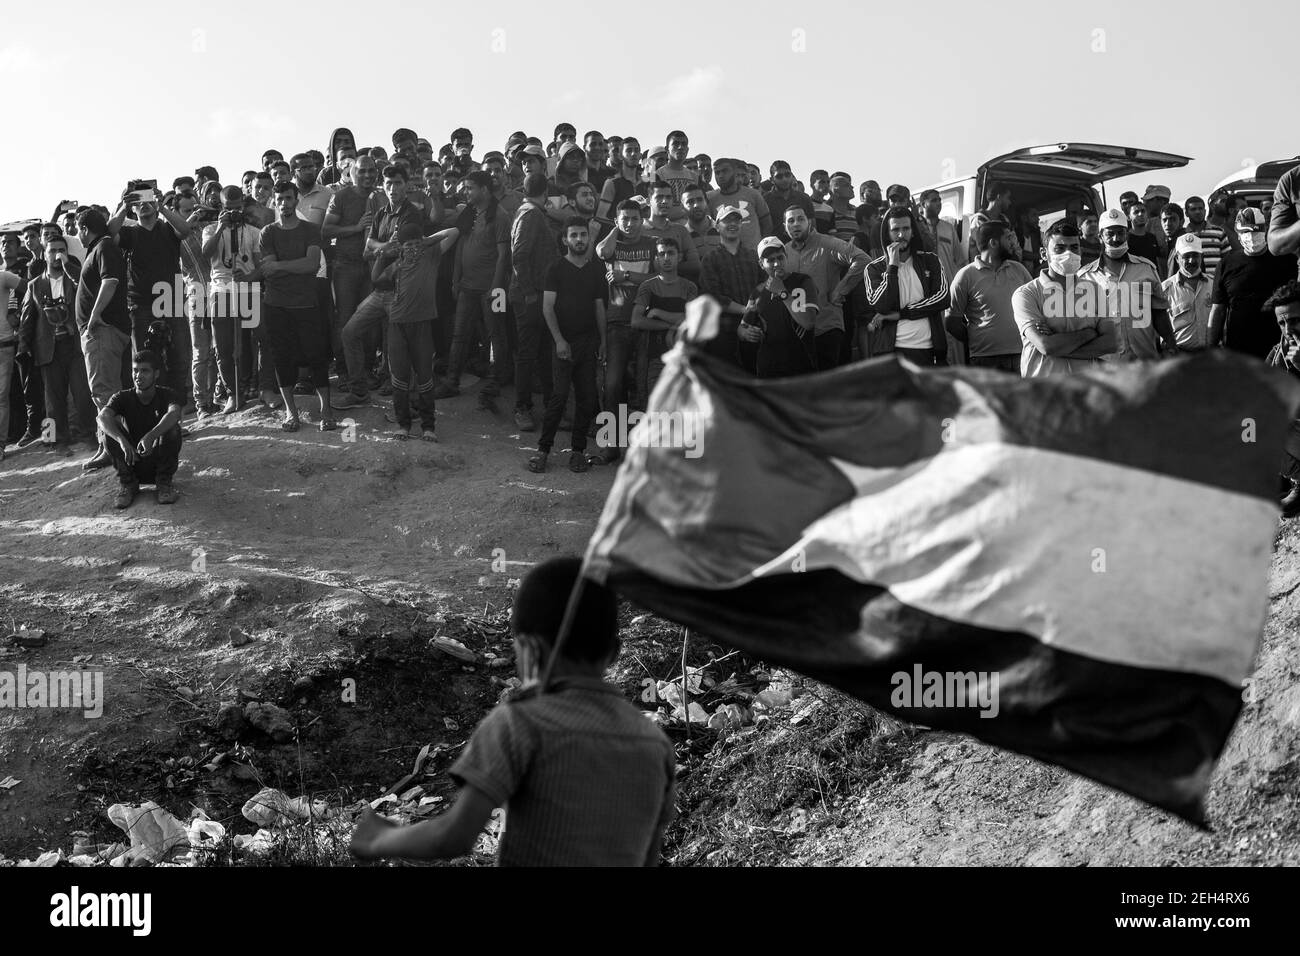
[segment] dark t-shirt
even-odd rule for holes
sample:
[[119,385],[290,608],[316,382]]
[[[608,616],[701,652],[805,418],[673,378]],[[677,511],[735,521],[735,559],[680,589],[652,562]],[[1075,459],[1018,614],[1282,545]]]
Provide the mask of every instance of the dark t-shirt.
[[[311,245],[323,249],[320,227],[306,220],[298,220],[295,228],[283,228],[276,222],[262,229],[259,238],[260,252],[263,258],[272,254],[280,263],[304,258]],[[316,274],[312,272],[301,274],[279,274],[263,279],[266,305],[284,308],[298,308],[315,307],[317,303]]]
[[433,320],[438,317],[437,302],[437,277],[442,259],[440,243],[424,247],[414,262],[409,264],[399,259],[385,271],[394,291],[394,295],[389,311],[389,322],[397,324],[402,324]]
[[118,283],[116,290],[102,314],[103,321],[129,335],[132,330],[127,306],[127,269],[125,261],[115,241],[111,237],[105,236],[94,241],[87,253],[86,260],[78,283],[76,301],[76,313],[78,328],[84,331],[89,321],[94,304],[105,279],[116,279]]
[[1297,276],[1297,260],[1291,256],[1278,257],[1266,252],[1258,256],[1250,256],[1240,252],[1229,252],[1219,262],[1211,303],[1226,306],[1224,343],[1227,348],[1264,358],[1281,337],[1275,316],[1261,312],[1261,307],[1277,288]]
[[816,370],[814,359],[814,333],[811,328],[805,331],[797,325],[787,305],[797,290],[804,290],[803,301],[809,304],[817,303],[818,291],[812,278],[800,273],[789,273],[784,280],[786,291],[779,298],[762,285],[757,293],[757,308],[763,320],[764,337],[759,345],[757,357],[757,375],[766,378],[805,374]]
[[773,233],[784,242],[791,240],[785,229],[784,217],[786,209],[793,206],[803,209],[811,223],[815,226],[816,216],[814,205],[811,199],[804,193],[791,189],[787,195],[783,196],[775,190],[763,194],[772,220]]
[[509,216],[498,207],[491,222],[486,219],[486,211],[479,213],[468,230],[462,229],[458,242],[461,259],[461,288],[471,292],[487,292],[493,288],[502,242],[509,249],[511,224]]
[[155,298],[154,285],[162,281],[170,288],[179,272],[180,239],[170,224],[160,216],[150,230],[137,223],[124,223],[118,235],[118,245],[128,260],[128,305],[132,307],[149,307]]
[[1148,259],[1156,268],[1162,279],[1167,276],[1164,258],[1161,254],[1160,246],[1156,237],[1150,233],[1139,236],[1130,232],[1128,236],[1129,253]]
[[[358,224],[365,213],[372,191],[364,190],[354,185],[348,185],[336,191],[329,201],[326,215],[335,214],[339,217],[338,226],[354,226]],[[365,231],[338,237],[334,240],[335,262],[361,262],[365,245]]]
[[162,386],[155,386],[153,400],[147,404],[141,401],[137,392],[133,388],[120,391],[113,395],[108,404],[108,408],[125,419],[129,436],[134,443],[140,441],[146,433],[153,429],[166,414],[171,407],[179,407],[183,405],[182,397],[172,389]]
[[580,267],[575,266],[565,258],[560,258],[547,269],[543,291],[556,293],[555,312],[560,331],[566,341],[598,335],[595,304],[597,300],[606,300],[608,287],[604,265],[593,258]]
[[1269,231],[1279,231],[1290,227],[1300,220],[1300,211],[1296,208],[1300,200],[1300,166],[1296,166],[1284,173],[1280,178],[1274,192],[1274,204],[1270,214]]

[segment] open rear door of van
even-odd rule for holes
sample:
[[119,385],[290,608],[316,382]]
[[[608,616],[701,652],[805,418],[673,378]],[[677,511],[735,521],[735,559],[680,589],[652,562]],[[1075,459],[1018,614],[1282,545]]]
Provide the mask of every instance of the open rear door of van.
[[1211,203],[1226,194],[1242,194],[1253,200],[1252,205],[1258,204],[1258,196],[1271,194],[1278,181],[1284,173],[1300,164],[1300,156],[1290,158],[1274,160],[1241,169],[1228,176],[1215,186],[1209,197]]
[[1004,179],[1013,181],[1026,178],[1036,181],[1058,181],[1065,185],[1097,187],[1108,181],[1139,173],[1185,166],[1191,161],[1190,157],[1138,148],[1100,144],[1056,143],[1022,149],[994,158],[979,168],[977,187],[982,207],[988,183]]

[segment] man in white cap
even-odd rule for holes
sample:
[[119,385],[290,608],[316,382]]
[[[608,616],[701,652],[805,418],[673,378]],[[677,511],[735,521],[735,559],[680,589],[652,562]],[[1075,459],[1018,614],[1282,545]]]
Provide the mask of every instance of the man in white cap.
[[1219,345],[1264,359],[1281,337],[1273,316],[1262,313],[1263,304],[1281,286],[1297,276],[1297,263],[1290,255],[1276,256],[1269,251],[1266,233],[1268,223],[1259,209],[1247,207],[1238,214],[1235,224],[1236,232],[1243,251],[1231,251],[1223,256],[1214,282],[1208,337],[1210,346]]
[[[716,227],[719,234],[719,244],[702,258],[699,291],[713,297],[722,308],[718,337],[703,346],[708,353],[753,371],[752,354],[742,355],[738,350],[738,324],[741,318],[753,305],[757,287],[765,278],[755,250],[745,245],[741,237],[744,214],[738,207],[723,205],[717,209]],[[688,202],[695,198],[688,192]]]
[[1156,265],[1145,258],[1130,255],[1128,240],[1129,225],[1127,216],[1118,209],[1110,209],[1099,215],[1099,230],[1102,242],[1102,256],[1079,270],[1079,282],[1091,282],[1096,285],[1095,298],[1099,311],[1115,321],[1118,338],[1118,351],[1102,357],[1106,362],[1122,362],[1154,359],[1159,358],[1161,343],[1168,352],[1176,351],[1176,341],[1168,315],[1165,294]]
[[1195,235],[1185,234],[1176,239],[1174,257],[1178,267],[1162,284],[1169,307],[1169,317],[1173,328],[1178,351],[1188,353],[1203,351],[1207,346],[1212,284],[1203,271],[1203,242]]

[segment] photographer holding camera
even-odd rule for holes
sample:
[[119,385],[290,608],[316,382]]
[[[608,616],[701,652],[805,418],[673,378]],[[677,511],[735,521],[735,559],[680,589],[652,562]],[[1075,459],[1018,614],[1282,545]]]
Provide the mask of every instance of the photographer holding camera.
[[[235,338],[238,319],[253,318],[245,313],[260,307],[260,291],[256,284],[260,279],[259,229],[245,217],[245,196],[238,186],[228,186],[222,192],[222,207],[216,222],[204,227],[202,251],[210,263],[209,297],[207,314],[212,342],[216,349],[219,374],[229,394],[223,411],[228,413],[238,406],[235,390]],[[267,355],[261,369],[263,401],[276,408],[276,385],[271,364]],[[244,387],[251,372],[251,353],[247,362],[240,356],[240,387]],[[254,337],[262,348],[259,333],[255,332]]]

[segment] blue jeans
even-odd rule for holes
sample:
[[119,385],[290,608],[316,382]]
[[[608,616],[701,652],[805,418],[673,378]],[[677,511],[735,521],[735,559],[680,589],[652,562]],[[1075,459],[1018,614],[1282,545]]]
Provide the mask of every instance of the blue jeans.
[[367,377],[369,366],[366,343],[374,332],[386,326],[393,295],[392,292],[375,291],[366,296],[355,309],[342,331],[341,337],[347,366],[348,388],[355,395],[363,397],[367,394]]
[[340,261],[333,262],[331,278],[336,306],[331,332],[331,344],[335,362],[346,363],[346,357],[342,339],[342,332],[360,304],[370,292],[369,270],[364,262]]

